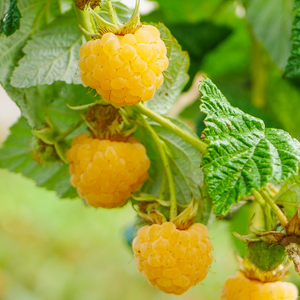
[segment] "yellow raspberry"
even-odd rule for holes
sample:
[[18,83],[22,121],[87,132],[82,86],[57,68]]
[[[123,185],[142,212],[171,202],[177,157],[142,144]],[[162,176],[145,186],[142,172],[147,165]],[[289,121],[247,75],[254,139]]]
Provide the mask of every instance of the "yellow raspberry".
[[79,62],[80,74],[83,84],[91,87],[97,90],[97,93],[101,95],[103,99],[118,106],[133,105],[142,101],[146,101],[152,98],[157,90],[163,82],[163,76],[162,72],[168,68],[167,48],[161,39],[159,30],[155,27],[150,25],[142,25],[133,33],[125,34],[124,36],[111,33],[105,33],[100,39],[89,41],[83,44],[79,50],[80,58]]
[[232,276],[227,279],[223,288],[222,293],[221,300],[273,300],[294,300],[298,299],[298,292],[297,288],[294,284],[286,282],[277,281],[273,282],[260,282],[262,281],[248,279],[242,272],[238,272],[235,276]]
[[111,208],[121,206],[126,203],[132,192],[137,191],[148,177],[148,170],[150,165],[150,161],[146,153],[145,147],[135,138],[131,137],[125,142],[95,139],[91,138],[88,134],[80,134],[73,140],[71,148],[67,152],[67,159],[70,164],[71,182],[73,186],[77,188],[78,194],[87,201],[90,206],[97,207]]
[[152,285],[166,293],[171,293],[179,295],[185,292],[191,287],[204,280],[208,272],[209,267],[213,260],[212,251],[212,245],[208,237],[208,230],[204,225],[197,223],[194,224],[186,230],[178,230],[172,222],[166,222],[161,225],[156,224],[149,226],[145,226],[139,229],[132,245],[138,270]]

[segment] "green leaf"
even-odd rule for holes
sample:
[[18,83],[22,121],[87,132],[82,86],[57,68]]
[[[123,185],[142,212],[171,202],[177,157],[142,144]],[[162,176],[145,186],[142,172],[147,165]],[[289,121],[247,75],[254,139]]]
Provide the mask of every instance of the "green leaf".
[[21,117],[16,124],[11,127],[11,133],[0,150],[0,167],[5,168],[17,173],[21,173],[27,177],[31,178],[36,181],[37,185],[50,190],[55,190],[59,197],[66,198],[72,198],[77,196],[76,190],[70,185],[70,176],[68,170],[68,165],[60,161],[47,162],[41,165],[33,159],[33,148],[32,141],[33,135],[31,134],[31,130],[25,118]]
[[0,21],[0,33],[4,33],[7,37],[13,34],[17,30],[20,28],[20,22],[21,14],[19,9],[17,5],[18,0],[10,0],[10,5],[7,13],[5,13],[3,17]]
[[61,13],[58,1],[54,0],[19,0],[18,5],[22,18],[20,29],[8,38],[3,35],[0,36],[0,81],[3,86],[8,89],[10,79],[13,70],[18,61],[23,55],[21,50],[24,46],[27,40],[33,33],[41,28],[54,18]]
[[165,43],[168,50],[167,55],[169,59],[169,65],[167,69],[164,73],[165,75],[164,82],[156,92],[153,98],[145,103],[148,107],[157,112],[161,114],[166,114],[171,108],[177,100],[182,90],[188,81],[189,77],[187,73],[189,65],[189,58],[187,53],[182,51],[181,47],[178,43],[176,39],[172,36],[169,30],[162,24],[158,23],[159,24],[150,24],[156,26],[160,30],[161,36]]
[[292,11],[293,5],[293,0],[244,0],[246,9],[246,13],[247,19],[251,26],[255,36],[264,46],[269,53],[272,59],[280,69],[284,69],[285,66],[290,53],[291,46],[290,37],[292,26],[293,15]]
[[[162,127],[156,123],[150,122],[151,125],[165,143],[170,151],[171,156],[169,158],[170,164],[174,179],[177,201],[181,204],[190,204],[192,194],[196,200],[201,196],[200,191],[200,185],[203,181],[203,175],[200,168],[201,156],[197,150],[190,145],[186,143],[180,138]],[[146,193],[158,195],[163,172],[163,167],[161,162],[159,153],[149,133],[144,128],[140,128],[136,134],[147,150],[147,154],[151,160],[150,177],[151,179],[143,187],[142,191]],[[191,134],[195,135],[185,124],[177,120],[173,119],[172,120],[175,124]]]
[[19,66],[14,70],[11,82],[12,86],[21,88],[47,84],[51,84],[55,81],[64,81],[67,83],[80,83],[80,79],[76,75],[76,71],[78,67],[79,49],[84,40],[83,35],[78,26],[78,22],[73,11],[58,18],[52,23],[42,30],[33,35],[32,40],[29,41],[23,50],[25,55],[19,62]]
[[45,127],[45,116],[48,116],[53,123],[62,130],[65,130],[75,124],[81,119],[79,111],[75,111],[68,108],[67,103],[74,106],[90,103],[95,101],[94,95],[92,93],[86,94],[86,88],[82,85],[67,84],[60,82],[55,82],[53,85],[49,86],[48,85],[33,87],[26,89],[18,89],[14,88],[10,90],[7,90],[9,95],[13,101],[15,101],[20,108],[23,116],[27,119],[30,126],[36,130],[41,129]]
[[205,122],[206,128],[203,133],[209,143],[207,155],[203,158],[202,165],[208,187],[208,192],[213,201],[215,214],[221,217],[225,215],[236,202],[251,194],[253,190],[259,190],[267,183],[273,180],[281,182],[293,175],[298,173],[298,166],[300,159],[300,143],[283,130],[265,128],[263,121],[247,114],[237,108],[233,108],[217,88],[209,79],[204,79],[200,85],[200,91],[202,94],[202,103],[200,107],[203,112],[207,115]]
[[294,215],[297,209],[300,204],[300,178],[297,176],[293,176],[281,186],[280,190],[276,196],[274,200],[277,204],[283,206],[287,215],[288,219],[291,219]]
[[292,40],[292,46],[291,53],[286,66],[284,75],[287,79],[288,78],[300,77],[300,0],[295,0],[295,10],[296,14],[294,19],[291,38]]
[[172,0],[156,0],[159,8],[153,12],[148,16],[154,21],[163,20],[169,24],[174,23],[186,22],[195,23],[201,20],[206,19],[210,19],[214,18],[223,7],[221,7],[231,1],[229,0],[209,0],[211,1],[203,0],[192,0],[176,1],[176,3]]
[[[195,76],[200,70],[200,67],[203,59],[207,53],[215,48],[221,43],[230,35],[232,31],[229,27],[217,25],[211,22],[206,21],[202,21],[196,24],[190,23],[181,23],[168,26],[168,27],[174,36],[182,47],[182,49],[188,52],[190,59],[190,66],[188,72],[190,79],[189,84],[185,88],[186,91],[190,87]],[[187,35],[187,31],[189,34]]]

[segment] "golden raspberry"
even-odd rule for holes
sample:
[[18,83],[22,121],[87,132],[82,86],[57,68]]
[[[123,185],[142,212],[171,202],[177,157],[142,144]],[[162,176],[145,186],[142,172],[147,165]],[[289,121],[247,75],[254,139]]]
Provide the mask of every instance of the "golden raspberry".
[[163,82],[163,76],[162,72],[167,69],[168,65],[167,50],[165,44],[160,38],[160,32],[156,27],[149,25],[142,25],[133,33],[126,34],[123,36],[110,33],[105,33],[100,39],[88,41],[81,46],[79,53],[80,54],[79,67],[81,71],[80,75],[83,83],[84,84],[93,88],[107,101],[112,103],[117,106],[132,105],[151,99],[154,95],[156,91]]
[[151,226],[145,226],[139,229],[132,245],[138,270],[152,285],[165,292],[180,295],[199,282],[205,279],[213,259],[212,252],[212,245],[208,237],[208,230],[204,225],[197,223],[194,224],[186,230],[178,230],[172,222],[166,222],[161,225],[155,224]]
[[95,139],[91,138],[88,134],[80,134],[73,140],[71,148],[67,152],[67,159],[70,163],[71,182],[73,186],[77,188],[78,194],[87,201],[90,206],[98,207],[111,208],[123,205],[131,195],[132,192],[138,190],[148,177],[148,170],[150,163],[144,146],[135,137],[131,137],[125,142]]
[[296,286],[291,283],[278,281],[265,283],[257,280],[252,280],[247,278],[242,272],[238,272],[235,276],[232,276],[227,279],[223,288],[222,293],[221,300],[294,300],[298,299],[298,291]]

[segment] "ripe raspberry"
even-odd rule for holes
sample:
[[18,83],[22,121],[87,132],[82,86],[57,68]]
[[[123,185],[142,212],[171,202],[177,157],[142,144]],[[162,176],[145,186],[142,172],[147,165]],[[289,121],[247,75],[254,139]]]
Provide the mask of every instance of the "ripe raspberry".
[[222,291],[221,300],[273,300],[294,300],[298,299],[298,292],[297,288],[294,284],[286,282],[277,281],[273,282],[260,282],[262,281],[248,279],[242,272],[239,272],[234,276],[229,277],[226,281]]
[[194,224],[186,230],[178,230],[172,222],[166,222],[161,225],[155,224],[151,226],[145,226],[138,230],[137,235],[134,240],[132,245],[138,269],[143,276],[154,286],[166,293],[171,293],[179,295],[183,293],[206,277],[209,267],[213,259],[212,252],[212,245],[208,237],[208,230],[204,225],[197,223]]
[[81,79],[84,84],[93,88],[107,101],[119,106],[131,105],[151,99],[159,87],[163,82],[163,76],[162,72],[167,69],[168,65],[167,50],[165,44],[160,38],[160,32],[156,27],[149,25],[142,25],[133,33],[123,35],[117,35],[113,33],[106,33],[99,39],[89,41],[81,46],[79,53],[80,54],[79,67],[81,71]]
[[87,201],[90,206],[98,207],[111,208],[123,205],[131,195],[132,192],[138,190],[148,177],[148,169],[150,165],[149,157],[147,157],[145,147],[135,137],[131,137],[125,142],[120,142],[107,140],[93,139],[87,134],[80,134],[73,140],[71,148],[67,152],[67,159],[70,163],[71,182],[73,186],[77,188],[78,194]]

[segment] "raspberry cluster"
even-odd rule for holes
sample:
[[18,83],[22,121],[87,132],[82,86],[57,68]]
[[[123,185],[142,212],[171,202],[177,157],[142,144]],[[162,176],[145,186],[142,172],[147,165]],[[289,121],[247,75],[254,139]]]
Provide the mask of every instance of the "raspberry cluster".
[[161,39],[159,30],[155,27],[150,25],[142,25],[133,33],[126,34],[123,36],[112,33],[106,33],[99,39],[89,41],[81,46],[79,53],[80,54],[79,67],[81,71],[80,76],[84,84],[93,88],[107,101],[119,106],[131,105],[151,99],[164,80],[162,72],[168,68],[167,48]]
[[73,186],[77,188],[78,194],[87,201],[90,206],[98,207],[111,208],[123,205],[131,195],[132,192],[138,190],[148,177],[148,169],[150,165],[150,161],[146,153],[145,147],[134,137],[130,137],[126,142],[122,142],[106,140],[94,139],[87,134],[81,134],[73,140],[71,148],[67,152],[67,159],[70,163],[71,182]]
[[278,281],[274,282],[263,282],[256,280],[252,280],[247,278],[241,271],[234,276],[229,277],[226,281],[224,286],[222,292],[221,300],[260,300],[294,300],[298,299],[298,291],[296,286],[291,283]]
[[152,285],[165,292],[180,295],[199,282],[203,280],[206,276],[213,259],[212,253],[212,245],[208,237],[208,230],[204,225],[197,223],[194,224],[186,230],[178,230],[172,222],[167,222],[160,225],[156,224],[149,226],[145,226],[138,230],[137,235],[133,242],[133,249],[138,269],[140,272]]

